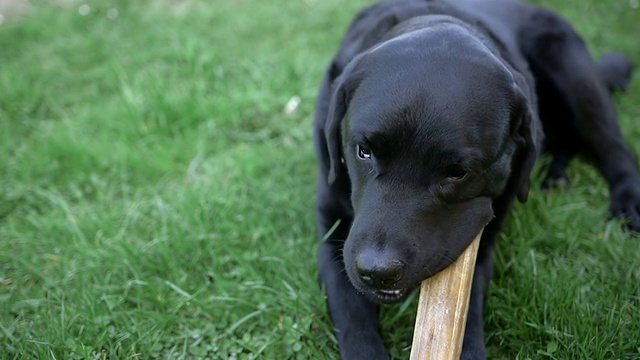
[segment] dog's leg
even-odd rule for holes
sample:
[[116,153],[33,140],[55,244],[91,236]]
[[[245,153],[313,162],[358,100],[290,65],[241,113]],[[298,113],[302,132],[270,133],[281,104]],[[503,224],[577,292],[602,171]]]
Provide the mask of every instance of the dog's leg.
[[495,218],[484,228],[476,262],[472,290],[470,300],[462,352],[461,359],[470,360],[481,360],[486,359],[485,340],[483,322],[484,305],[486,298],[489,284],[493,276],[494,266],[493,257],[493,253],[498,235],[502,229],[505,220],[514,200],[517,186],[512,181],[504,194],[496,199],[493,204]]
[[626,219],[628,228],[640,232],[640,177],[636,159],[624,139],[618,124],[613,102],[598,67],[592,59],[584,43],[567,22],[549,13],[544,13],[529,30],[525,49],[537,79],[547,80],[564,101],[571,115],[562,121],[572,121],[576,136],[595,161],[597,166],[609,184],[611,200],[610,211],[614,217]]
[[489,285],[494,273],[494,267],[493,254],[497,241],[498,236],[502,229],[516,196],[519,184],[516,178],[512,178],[509,182],[503,194],[494,200],[492,206],[494,210],[494,218],[490,223],[485,226],[478,251],[470,300],[464,340],[461,359],[470,360],[481,360],[486,359],[486,353],[483,320],[484,305],[485,303]]
[[493,262],[492,249],[484,249],[480,250],[477,258],[470,300],[462,352],[461,359],[470,360],[486,359],[486,355],[484,339],[483,317],[484,303],[489,282],[491,278],[493,270]]
[[342,358],[346,360],[351,359],[389,359],[377,326],[377,306],[355,290],[348,280],[342,260],[340,241],[328,240],[322,243],[319,255],[320,271],[320,279],[325,288],[329,310],[335,329]]
[[[377,305],[356,291],[348,279],[343,262],[342,250],[344,242],[348,235],[352,219],[350,214],[341,207],[335,197],[331,196],[324,177],[319,180],[318,215],[319,234],[322,240],[318,257],[320,282],[324,286],[330,315],[334,325],[342,358],[346,360],[357,359],[373,360],[378,359],[388,359],[388,355],[378,330]],[[330,235],[326,235],[335,225],[336,221],[340,221]]]
[[[545,151],[551,155],[552,159],[550,164],[546,168],[547,174],[541,185],[541,189],[567,189],[569,185],[569,179],[566,172],[567,165],[575,155],[587,148],[581,137],[576,136],[579,131],[576,127],[577,122],[573,117],[569,106],[551,80],[537,70],[537,93],[539,101],[539,112],[546,135],[545,146]],[[632,68],[632,64],[623,56],[617,53],[610,53],[603,56],[597,65],[598,72],[610,95],[617,91],[625,91],[630,80]]]

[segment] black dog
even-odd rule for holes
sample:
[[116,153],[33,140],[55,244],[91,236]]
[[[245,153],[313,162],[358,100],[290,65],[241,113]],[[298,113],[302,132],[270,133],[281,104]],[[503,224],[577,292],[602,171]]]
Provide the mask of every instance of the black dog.
[[399,302],[421,281],[451,264],[481,229],[485,228],[477,261],[463,350],[463,358],[485,358],[482,311],[486,286],[492,275],[492,248],[513,199],[527,201],[530,174],[538,153],[548,152],[552,158],[545,185],[566,182],[565,166],[579,151],[589,154],[610,185],[612,215],[627,219],[630,229],[640,229],[640,178],[636,161],[620,133],[609,89],[624,88],[629,81],[631,65],[622,55],[608,55],[599,65],[594,63],[582,40],[567,22],[550,11],[508,0],[455,0],[448,2],[421,0],[393,0],[364,9],[355,19],[328,70],[320,90],[315,119],[315,142],[320,168],[318,182],[318,219],[321,244],[319,257],[320,279],[325,288],[343,359],[382,359],[388,356],[377,328],[377,303]]

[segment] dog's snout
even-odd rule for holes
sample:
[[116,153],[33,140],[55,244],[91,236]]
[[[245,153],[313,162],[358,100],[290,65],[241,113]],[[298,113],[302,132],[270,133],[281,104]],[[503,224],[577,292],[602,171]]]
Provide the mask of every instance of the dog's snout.
[[377,289],[390,289],[402,279],[404,272],[404,264],[399,260],[379,254],[364,253],[357,257],[355,264],[357,273],[361,281],[368,286]]

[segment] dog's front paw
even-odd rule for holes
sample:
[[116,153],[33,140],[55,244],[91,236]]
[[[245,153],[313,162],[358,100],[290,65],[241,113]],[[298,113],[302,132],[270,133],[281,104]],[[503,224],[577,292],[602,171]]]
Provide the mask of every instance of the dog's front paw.
[[541,184],[541,190],[557,190],[555,189],[563,190],[567,190],[570,188],[570,184],[569,180],[567,176],[557,176],[559,177],[548,175]]
[[636,232],[640,232],[640,183],[633,183],[622,186],[618,186],[611,191],[611,201],[610,212],[613,217],[625,221],[625,227],[630,230]]
[[554,154],[552,161],[549,165],[547,169],[547,174],[541,185],[541,190],[553,190],[558,189],[565,190],[570,187],[570,182],[568,176],[566,172],[566,168],[569,161],[570,157],[565,155],[560,155]]

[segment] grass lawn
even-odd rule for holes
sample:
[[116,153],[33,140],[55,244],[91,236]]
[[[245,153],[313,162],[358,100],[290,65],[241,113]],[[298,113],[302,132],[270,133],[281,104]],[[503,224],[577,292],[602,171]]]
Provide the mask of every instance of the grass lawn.
[[[311,124],[315,98],[323,72],[356,11],[372,1],[346,0],[91,1],[86,4],[74,0],[34,1],[22,18],[2,17],[0,28],[0,359],[149,359],[153,358],[268,359],[337,359],[339,355],[321,290],[317,283],[314,202],[316,165],[312,147]],[[600,175],[588,164],[576,160],[569,169],[573,187],[567,192],[543,193],[535,189],[527,206],[516,204],[496,255],[497,267],[486,310],[487,343],[491,359],[640,359],[640,237],[624,233],[617,222],[607,222],[608,190]],[[612,50],[622,51],[640,65],[640,10],[633,0],[538,1],[571,19],[596,55]],[[383,308],[383,332],[393,358],[408,359],[417,299],[415,295],[404,304]],[[616,98],[622,127],[636,153],[640,154],[640,76],[636,76],[628,94]],[[286,116],[282,110],[295,95],[301,99],[299,108]]]

